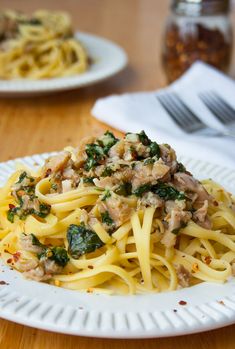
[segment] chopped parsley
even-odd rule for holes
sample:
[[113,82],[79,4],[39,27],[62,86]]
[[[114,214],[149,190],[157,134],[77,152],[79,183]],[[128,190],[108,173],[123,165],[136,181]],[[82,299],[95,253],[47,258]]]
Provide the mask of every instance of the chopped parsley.
[[109,189],[107,189],[104,193],[104,194],[101,199],[101,201],[105,201],[107,198],[111,197],[111,193]]

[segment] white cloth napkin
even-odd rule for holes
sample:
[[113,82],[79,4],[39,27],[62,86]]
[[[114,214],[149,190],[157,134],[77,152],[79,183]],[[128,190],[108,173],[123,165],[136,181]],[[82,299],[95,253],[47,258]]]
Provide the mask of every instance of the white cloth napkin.
[[220,94],[231,106],[235,108],[235,82],[231,79],[215,69],[201,62],[197,62],[179,79],[167,88],[157,91],[149,92],[129,93],[121,95],[114,95],[97,100],[92,110],[93,116],[103,122],[124,132],[138,132],[144,130],[150,138],[160,143],[168,143],[175,149],[178,154],[204,160],[227,167],[235,168],[235,139],[224,137],[212,137],[186,134],[175,124],[156,98],[157,93],[163,93],[167,90],[172,91],[177,91],[183,101],[208,125],[219,130],[225,130],[224,126],[215,118],[198,97],[198,93],[204,91],[213,90]]

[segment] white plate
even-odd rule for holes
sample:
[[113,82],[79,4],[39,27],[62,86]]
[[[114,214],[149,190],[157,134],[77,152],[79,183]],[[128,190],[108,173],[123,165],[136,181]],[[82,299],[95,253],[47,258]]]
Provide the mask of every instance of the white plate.
[[41,94],[63,90],[67,90],[90,85],[106,79],[114,75],[123,69],[127,63],[127,56],[124,50],[114,43],[106,39],[90,34],[80,32],[75,35],[84,45],[93,61],[94,61],[88,71],[82,74],[69,77],[55,78],[39,80],[29,80],[25,79],[17,80],[0,80],[0,95],[9,96],[17,96]]
[[[0,264],[0,280],[6,281],[10,285],[0,285],[0,317],[26,325],[51,331],[84,336],[119,338],[142,338],[172,336],[199,332],[213,329],[235,323],[235,283],[233,279],[223,285],[208,283],[202,283],[196,286],[162,294],[129,296],[111,296],[80,293],[37,282],[25,280],[20,273],[9,269],[9,267]],[[181,157],[180,159],[195,176],[201,179],[210,177],[223,185],[229,190],[235,193],[235,171],[200,161]],[[0,164],[0,179],[1,185],[14,170],[16,159]],[[17,160],[32,167],[35,163],[42,164],[44,160],[50,154],[42,154]],[[187,301],[186,305],[179,305],[180,300]]]

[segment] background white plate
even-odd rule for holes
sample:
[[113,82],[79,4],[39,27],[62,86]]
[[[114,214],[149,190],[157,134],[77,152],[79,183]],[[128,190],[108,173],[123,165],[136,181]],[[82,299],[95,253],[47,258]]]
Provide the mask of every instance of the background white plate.
[[123,69],[127,63],[127,56],[124,50],[114,43],[106,39],[90,34],[80,32],[75,35],[85,46],[93,62],[88,71],[82,74],[69,77],[55,78],[39,80],[29,80],[25,79],[17,80],[0,80],[0,95],[11,96],[20,96],[42,94],[64,90],[68,90],[93,84],[106,79],[114,75]]
[[[235,323],[235,283],[233,279],[223,285],[208,283],[202,283],[196,286],[172,292],[152,295],[124,296],[114,296],[86,294],[59,288],[45,284],[26,280],[18,273],[0,263],[0,280],[8,283],[8,285],[0,285],[0,317],[26,325],[52,331],[70,334],[97,337],[124,338],[142,338],[172,336],[199,332],[213,329]],[[211,178],[219,182],[229,190],[235,193],[235,171],[201,161],[180,157],[180,159],[198,179]],[[32,167],[38,162],[39,166],[49,154],[43,154],[10,161],[0,164],[0,183],[2,184],[14,169],[17,160]],[[182,300],[188,303],[183,306],[178,303]]]

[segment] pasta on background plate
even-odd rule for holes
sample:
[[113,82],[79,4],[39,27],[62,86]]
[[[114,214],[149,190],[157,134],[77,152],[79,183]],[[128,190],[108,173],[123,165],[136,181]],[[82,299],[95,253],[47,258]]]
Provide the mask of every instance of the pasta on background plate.
[[175,152],[168,144],[160,144],[150,140],[143,130],[139,134],[127,133],[123,139],[118,139],[109,131],[98,138],[90,137],[82,140],[77,148],[68,147],[62,152],[47,159],[44,165],[36,171],[25,168],[18,169],[0,190],[0,249],[1,257],[6,263],[20,272],[27,278],[74,290],[115,294],[138,294],[171,291],[184,287],[192,286],[203,281],[224,283],[233,275],[235,263],[235,198],[218,184],[209,179],[200,182],[177,160]]
[[89,69],[89,59],[86,51],[82,44],[74,35],[69,16],[63,12],[51,12],[44,10],[39,10],[35,12],[30,16],[16,11],[8,10],[0,13],[0,78],[5,79],[38,79],[59,77],[70,76],[82,73]]

